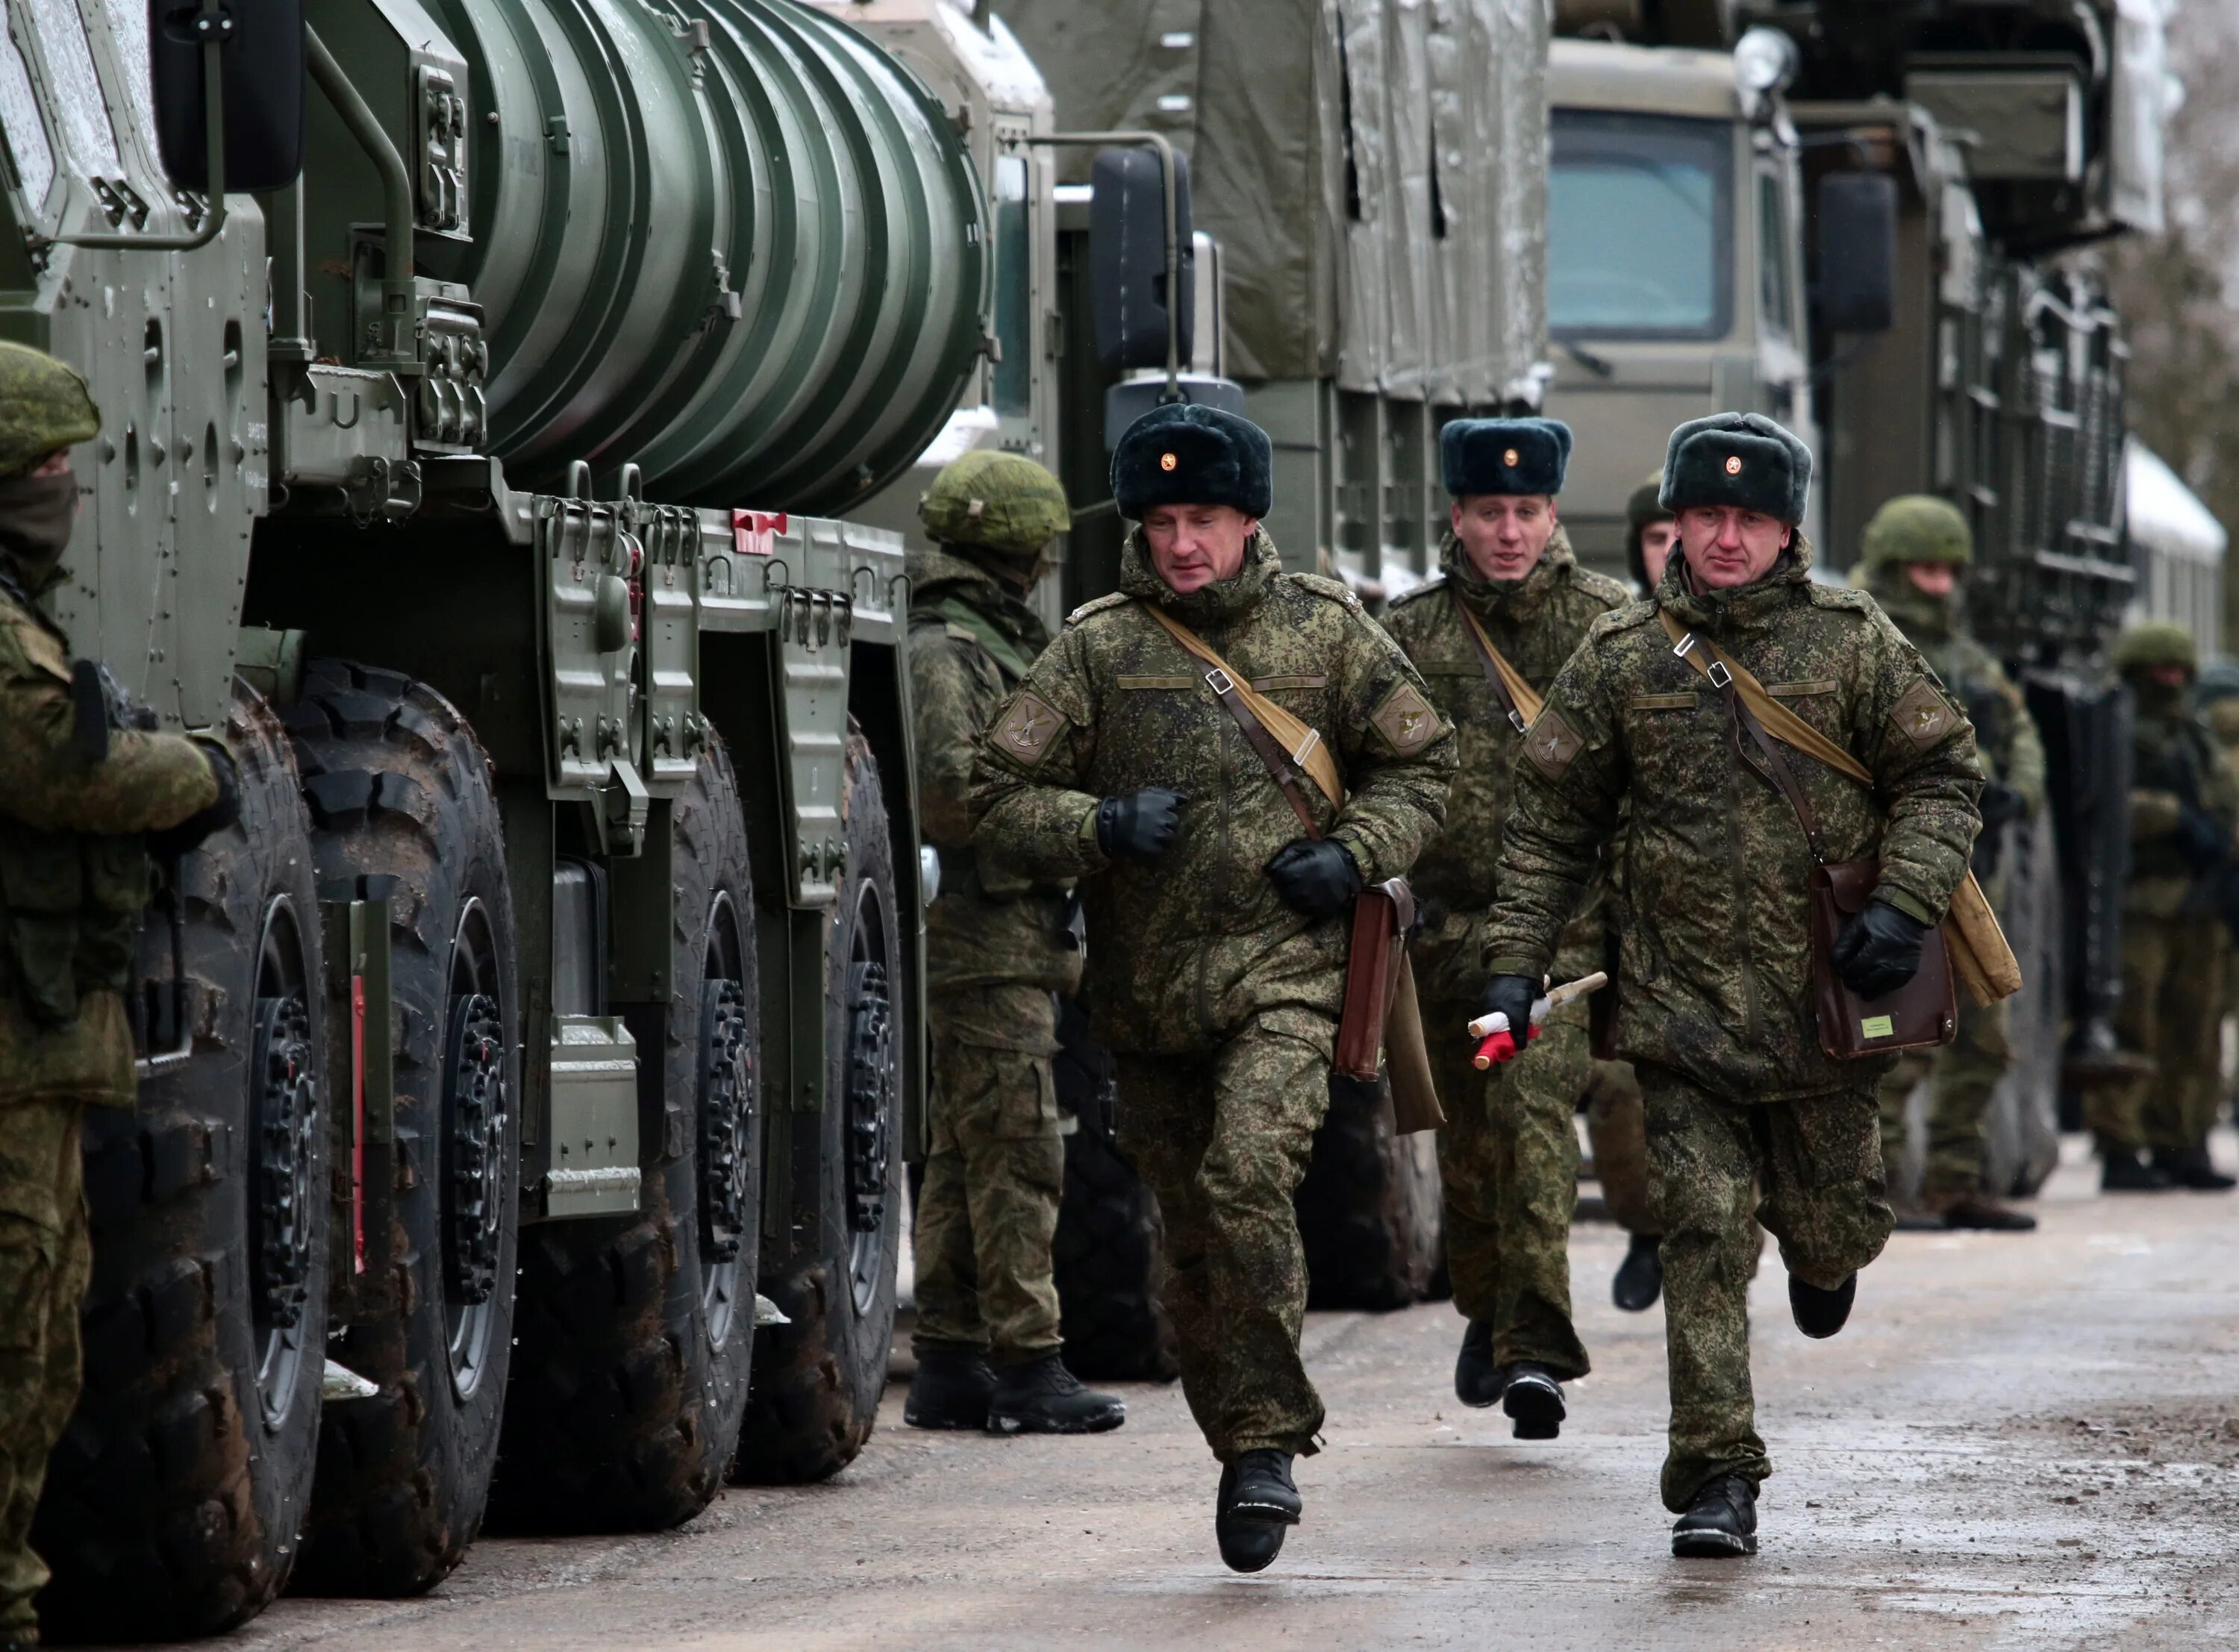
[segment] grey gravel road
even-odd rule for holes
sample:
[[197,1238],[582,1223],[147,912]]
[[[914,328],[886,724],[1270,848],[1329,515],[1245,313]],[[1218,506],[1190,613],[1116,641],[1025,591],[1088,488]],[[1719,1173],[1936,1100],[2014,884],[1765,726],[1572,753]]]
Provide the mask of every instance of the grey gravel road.
[[1458,1408],[1448,1384],[1460,1323],[1445,1304],[1387,1316],[1313,1316],[1306,1350],[1330,1408],[1325,1451],[1299,1466],[1307,1516],[1272,1570],[1250,1580],[1226,1574],[1212,1548],[1214,1474],[1174,1389],[1129,1388],[1126,1428],[1096,1439],[1007,1441],[906,1430],[895,1385],[864,1457],[830,1485],[794,1491],[733,1490],[691,1526],[655,1538],[483,1541],[435,1595],[406,1603],[285,1600],[232,1640],[244,1648],[455,1649],[1156,1646],[1623,1648],[2239,1648],[2239,1198],[2184,1195],[2101,1198],[2090,1169],[2071,1162],[2038,1204],[2045,1229],[2033,1237],[1901,1235],[1864,1277],[1852,1325],[1831,1343],[1808,1343],[1790,1324],[1777,1258],[1769,1257],[1755,1289],[1759,1417],[1777,1463],[1762,1504],[1763,1553],[1743,1562],[1674,1562],[1655,1487],[1664,1412],[1661,1313],[1621,1316],[1607,1302],[1623,1240],[1609,1227],[1582,1227],[1573,1245],[1575,1289],[1596,1372],[1572,1389],[1571,1421],[1558,1443],[1515,1443],[1500,1416]]

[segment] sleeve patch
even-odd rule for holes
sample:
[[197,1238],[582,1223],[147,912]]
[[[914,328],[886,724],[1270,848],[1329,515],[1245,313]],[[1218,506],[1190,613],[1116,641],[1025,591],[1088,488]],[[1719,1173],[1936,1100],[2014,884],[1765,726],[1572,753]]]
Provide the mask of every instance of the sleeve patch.
[[1927,678],[1918,679],[1899,700],[1890,713],[1894,725],[1917,749],[1924,750],[1936,745],[1950,733],[1959,720],[1957,712]]
[[1584,742],[1555,707],[1547,706],[1527,733],[1525,750],[1529,758],[1548,780],[1558,780],[1584,747]]
[[1032,692],[1022,692],[1013,700],[996,727],[994,740],[1000,747],[1019,760],[1029,765],[1038,763],[1067,721],[1063,715]]
[[1403,680],[1389,693],[1370,719],[1392,751],[1400,755],[1407,756],[1430,744],[1440,730],[1439,719],[1412,682]]

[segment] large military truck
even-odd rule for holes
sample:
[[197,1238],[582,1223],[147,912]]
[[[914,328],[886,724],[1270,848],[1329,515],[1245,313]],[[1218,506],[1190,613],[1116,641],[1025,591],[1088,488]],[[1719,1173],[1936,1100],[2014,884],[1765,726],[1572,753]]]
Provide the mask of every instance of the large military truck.
[[2127,704],[2097,664],[2136,587],[2123,532],[2123,350],[2118,320],[2078,248],[2159,222],[2161,33],[2156,9],[2109,0],[1823,0],[1658,7],[1636,0],[1560,0],[1553,51],[1549,279],[1557,369],[1548,408],[1578,428],[1580,458],[1564,505],[1576,542],[1607,571],[1623,574],[1624,497],[1660,459],[1663,436],[1679,419],[1728,407],[1763,410],[1807,432],[1822,461],[1811,532],[1829,576],[1841,578],[1872,510],[1895,494],[1937,492],[1967,512],[1978,548],[1969,590],[1973,624],[2022,676],[2052,762],[2049,819],[2010,844],[2009,924],[2031,983],[2015,1011],[2016,1071],[1994,1115],[1991,1166],[1996,1180],[2025,1190],[2051,1168],[2056,1092],[2103,1075],[2107,1015],[2119,980],[2119,892],[2126,850]]
[[486,1516],[537,1530],[654,1529],[689,1517],[723,1483],[827,1476],[860,1449],[882,1388],[893,1313],[902,1150],[920,1091],[920,874],[911,797],[900,542],[839,516],[912,463],[989,354],[988,193],[946,109],[884,50],[792,1],[161,0],[150,9],[43,0],[10,9],[0,56],[0,332],[56,353],[88,375],[103,430],[74,457],[85,504],[58,617],[165,726],[223,732],[241,760],[243,823],[165,872],[143,944],[140,1108],[88,1126],[96,1275],[85,1310],[86,1394],[53,1463],[36,1540],[57,1574],[42,1604],[58,1634],[170,1638],[242,1622],[282,1589],[389,1595],[425,1589],[455,1564]]

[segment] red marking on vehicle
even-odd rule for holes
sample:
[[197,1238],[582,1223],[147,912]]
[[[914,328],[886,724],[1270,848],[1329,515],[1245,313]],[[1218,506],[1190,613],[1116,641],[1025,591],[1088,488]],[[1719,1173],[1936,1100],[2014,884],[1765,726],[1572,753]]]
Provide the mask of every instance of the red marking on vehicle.
[[787,513],[768,513],[746,509],[733,509],[732,517],[735,551],[740,554],[770,555],[774,553],[774,537],[787,531]]

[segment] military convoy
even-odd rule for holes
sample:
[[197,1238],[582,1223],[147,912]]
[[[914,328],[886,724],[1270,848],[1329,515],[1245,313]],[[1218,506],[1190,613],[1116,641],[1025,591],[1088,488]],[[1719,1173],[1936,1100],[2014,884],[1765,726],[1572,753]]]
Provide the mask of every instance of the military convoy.
[[[884,1382],[907,1157],[922,1120],[919,859],[910,776],[900,527],[931,468],[973,445],[1013,447],[1051,463],[1078,507],[1058,605],[1108,589],[1119,545],[1105,459],[1126,412],[1164,393],[1234,401],[1277,441],[1276,538],[1289,559],[1393,594],[1433,567],[1443,505],[1432,455],[1445,418],[1547,402],[1582,435],[1569,520],[1591,556],[1673,421],[1717,403],[1819,424],[1836,544],[1884,492],[1926,487],[1964,503],[2075,796],[2059,821],[2061,865],[2106,869],[2121,838],[2106,780],[2122,714],[2085,667],[2126,593],[2109,453],[2119,433],[2119,342],[2096,291],[2043,254],[2144,215],[2146,135],[2123,68],[2148,51],[2130,6],[1781,6],[1778,69],[1729,7],[1651,7],[1698,37],[1550,44],[1540,6],[1325,0],[1020,0],[973,17],[953,0],[159,0],[147,10],[45,0],[12,9],[0,70],[9,236],[0,237],[0,328],[84,370],[103,411],[60,619],[167,726],[226,730],[243,775],[243,821],[167,872],[143,941],[140,1110],[89,1127],[96,1276],[84,1313],[88,1384],[38,1516],[50,1624],[76,1635],[176,1637],[240,1623],[282,1589],[398,1595],[453,1568],[488,1516],[517,1530],[659,1529],[691,1516],[722,1483],[828,1476],[860,1450]],[[1301,1206],[1340,1297],[1404,1301],[1434,1284],[1436,1168],[1371,1105],[1335,1117]],[[1630,189],[1666,216],[1711,213],[1706,267],[1609,271],[1594,215]],[[2070,1002],[2096,1005],[2113,976],[2104,877],[2064,913]],[[1631,0],[1563,0],[1566,31],[1648,37]],[[1141,1258],[1105,1277],[1151,1334]],[[1096,1198],[1139,1241],[1146,1212],[1115,1183]],[[1990,96],[2013,112],[1991,139],[1957,123]]]

